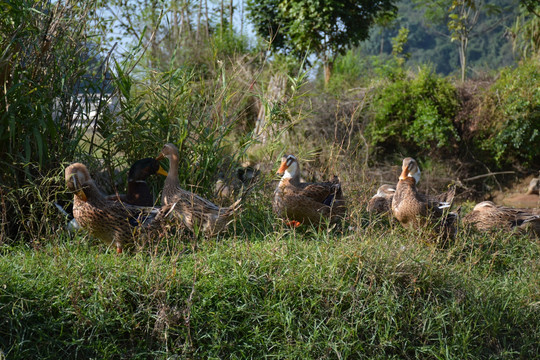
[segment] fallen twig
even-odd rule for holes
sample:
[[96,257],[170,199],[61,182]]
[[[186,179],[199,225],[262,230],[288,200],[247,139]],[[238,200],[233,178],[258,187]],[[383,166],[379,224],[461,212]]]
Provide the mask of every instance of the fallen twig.
[[464,181],[470,181],[475,180],[486,177],[503,174],[512,174],[516,172],[514,171],[504,171],[500,172],[492,172],[485,174],[472,177],[465,179],[461,180]]

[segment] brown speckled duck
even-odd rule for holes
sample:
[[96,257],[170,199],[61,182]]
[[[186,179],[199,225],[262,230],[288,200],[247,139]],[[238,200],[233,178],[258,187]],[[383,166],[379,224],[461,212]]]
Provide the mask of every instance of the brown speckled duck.
[[540,211],[537,209],[525,209],[515,208],[497,205],[490,201],[484,201],[477,204],[470,213],[463,218],[463,223],[470,225],[481,231],[487,231],[508,230],[523,233],[530,231],[540,237]]
[[408,157],[403,160],[402,170],[392,202],[392,213],[403,226],[411,226],[415,228],[419,228],[428,225],[436,225],[436,229],[442,237],[455,236],[455,231],[457,219],[457,214],[453,213],[446,213],[443,209],[451,206],[450,202],[442,202],[429,198],[418,192],[416,185],[420,178],[420,170],[416,161],[412,158]]
[[384,184],[378,188],[377,192],[369,201],[367,207],[367,211],[371,213],[381,214],[385,214],[391,211],[391,206],[393,197],[396,190],[394,185]]
[[221,207],[202,197],[181,188],[178,176],[179,164],[179,149],[173,144],[169,143],[163,146],[162,151],[157,160],[168,158],[170,166],[162,194],[162,204],[170,204],[177,203],[175,210],[180,216],[183,222],[192,232],[197,228],[206,236],[212,236],[216,235],[226,227],[233,219],[234,214],[240,209],[242,198],[236,201],[230,207]]
[[65,178],[68,189],[74,194],[73,216],[81,227],[97,238],[110,245],[114,244],[118,253],[122,252],[125,244],[132,242],[135,236],[144,235],[151,235],[161,229],[162,224],[172,211],[173,205],[159,208],[134,206],[124,203],[107,199],[98,188],[89,173],[85,165],[81,163],[73,163],[65,169]]
[[300,181],[300,167],[297,159],[294,155],[283,156],[278,173],[282,177],[274,193],[273,210],[280,217],[289,220],[291,224],[298,226],[301,223],[309,222],[315,225],[319,225],[323,219],[328,219],[331,223],[335,223],[342,219],[346,210],[345,202],[342,191],[341,185],[336,175],[331,182],[311,183],[304,183]]
[[[126,194],[119,194],[107,195],[105,199],[113,201],[120,201],[127,204],[141,206],[154,206],[154,199],[150,188],[146,182],[146,179],[153,174],[157,174],[166,175],[167,174],[159,164],[159,162],[153,158],[147,158],[136,161],[130,168],[128,175],[128,184]],[[59,204],[55,202],[55,205],[58,209],[69,221],[67,227],[70,233],[75,233],[80,228],[76,220],[73,216],[73,210],[67,211]]]

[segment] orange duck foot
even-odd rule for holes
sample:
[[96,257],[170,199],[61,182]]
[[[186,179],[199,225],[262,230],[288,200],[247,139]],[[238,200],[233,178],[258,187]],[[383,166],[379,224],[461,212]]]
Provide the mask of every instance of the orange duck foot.
[[116,251],[117,249],[117,254],[121,254],[123,251],[124,250],[120,247],[117,247]]
[[300,226],[302,224],[299,221],[294,220],[286,222],[286,225],[289,226],[296,228]]

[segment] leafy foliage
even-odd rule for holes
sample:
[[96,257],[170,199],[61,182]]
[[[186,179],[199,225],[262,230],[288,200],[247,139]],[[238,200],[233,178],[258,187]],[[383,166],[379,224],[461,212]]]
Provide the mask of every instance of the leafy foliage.
[[483,125],[480,148],[490,151],[499,165],[519,162],[524,165],[540,163],[540,149],[538,145],[540,138],[540,90],[537,85],[540,77],[540,67],[537,59],[533,58],[515,69],[506,69],[502,71],[500,77],[490,90],[489,94],[487,114],[489,118]]
[[402,150],[407,149],[409,153],[418,150],[428,151],[435,149],[447,148],[456,142],[459,138],[452,121],[458,106],[456,91],[449,81],[438,76],[428,67],[422,67],[416,76],[398,78],[380,88],[371,105],[372,119],[366,130],[366,134],[373,145],[381,146],[387,150]]
[[248,5],[249,14],[259,36],[269,41],[273,48],[302,57],[308,54],[316,54],[326,64],[332,61],[337,54],[342,54],[349,48],[368,38],[370,29],[378,16],[382,16],[395,11],[394,0],[372,1],[319,1],[315,0],[295,1],[268,0],[262,1],[249,0]]
[[57,167],[64,154],[73,154],[83,131],[77,124],[81,120],[80,109],[83,103],[94,100],[92,89],[100,79],[100,72],[90,79],[84,77],[91,61],[97,62],[89,47],[84,33],[86,24],[75,21],[91,9],[87,7],[77,8],[72,1],[57,7],[46,1],[18,1],[3,8],[0,23],[2,58],[0,65],[1,94],[0,131],[0,180],[6,186],[19,186],[34,175],[29,167],[22,171],[19,166],[12,165],[35,163],[45,170]]
[[98,57],[96,47],[88,38],[86,22],[77,20],[85,17],[92,9],[91,5],[78,6],[73,0],[56,4],[46,1],[14,1],[0,9],[0,47],[2,51],[0,65],[0,191],[2,198],[0,213],[3,219],[10,218],[0,224],[0,242],[15,238],[36,241],[51,234],[51,228],[44,219],[58,218],[52,202],[58,198],[64,187],[59,173],[64,161],[78,156],[83,152],[79,144],[91,123],[89,117],[90,111],[104,112],[109,96],[102,88],[107,85],[104,60]]
[[523,10],[520,15],[516,19],[513,25],[509,30],[512,36],[514,52],[520,55],[521,58],[525,59],[540,54],[540,15],[536,16],[530,14]]

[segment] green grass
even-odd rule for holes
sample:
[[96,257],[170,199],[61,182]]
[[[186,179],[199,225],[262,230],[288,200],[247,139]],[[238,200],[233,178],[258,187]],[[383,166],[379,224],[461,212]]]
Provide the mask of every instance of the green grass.
[[462,233],[449,248],[442,249],[418,240],[418,236],[383,222],[363,228],[342,232],[336,231],[290,230],[269,226],[241,230],[244,219],[227,238],[200,241],[195,248],[187,240],[171,237],[156,246],[120,256],[87,238],[59,236],[36,248],[20,245],[2,247],[0,260],[0,348],[8,359],[111,358],[169,358],[176,354],[183,358],[225,358],[440,359],[532,359],[540,352],[540,286],[538,242],[508,234],[492,236]]

